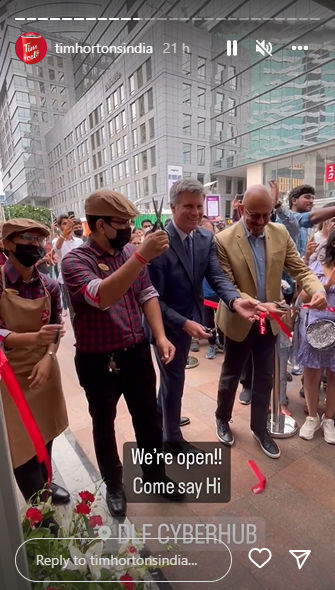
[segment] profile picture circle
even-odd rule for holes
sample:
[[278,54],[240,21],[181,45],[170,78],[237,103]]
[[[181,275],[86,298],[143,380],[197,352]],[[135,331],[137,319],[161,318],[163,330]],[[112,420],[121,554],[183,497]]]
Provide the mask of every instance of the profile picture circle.
[[27,64],[35,64],[41,61],[45,57],[47,50],[47,44],[43,36],[37,33],[33,32],[26,32],[19,37],[16,42],[15,47],[15,51],[18,58],[23,62]]

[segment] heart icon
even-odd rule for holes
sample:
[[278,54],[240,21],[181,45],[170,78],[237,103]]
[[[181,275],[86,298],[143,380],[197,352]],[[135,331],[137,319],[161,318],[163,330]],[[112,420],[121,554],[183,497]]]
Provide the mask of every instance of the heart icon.
[[[272,553],[268,548],[264,548],[258,549],[259,548],[254,548],[249,551],[248,556],[249,560],[255,565],[259,568],[263,568],[271,559],[272,557]],[[256,554],[255,555],[253,559],[252,554]],[[258,561],[255,560],[257,559]]]

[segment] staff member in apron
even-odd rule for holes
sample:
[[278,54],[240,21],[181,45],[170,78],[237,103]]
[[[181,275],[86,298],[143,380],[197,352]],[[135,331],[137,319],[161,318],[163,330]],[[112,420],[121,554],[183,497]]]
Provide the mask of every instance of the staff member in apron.
[[[67,415],[56,354],[60,338],[64,333],[61,317],[60,289],[56,281],[38,272],[34,265],[44,254],[43,246],[50,231],[43,225],[30,219],[16,218],[5,222],[2,229],[2,235],[8,259],[1,268],[0,293],[0,335],[2,339],[5,353],[31,410],[51,457],[52,442],[68,425]],[[33,445],[20,417],[17,409],[2,380],[0,386],[10,449],[15,478],[24,498],[28,500],[44,487],[47,480],[47,474],[44,465],[38,462]],[[67,503],[70,498],[68,491],[52,482],[51,487],[52,500],[56,503]]]

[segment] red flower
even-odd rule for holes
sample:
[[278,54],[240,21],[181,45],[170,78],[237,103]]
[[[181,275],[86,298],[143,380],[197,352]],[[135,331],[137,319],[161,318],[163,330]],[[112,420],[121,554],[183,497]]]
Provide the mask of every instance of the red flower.
[[39,509],[31,507],[27,510],[25,514],[25,518],[30,521],[30,525],[33,526],[33,525],[41,523],[43,519],[43,515],[41,511]]
[[83,503],[78,503],[75,508],[75,512],[79,514],[82,514],[87,515],[90,513],[91,509],[89,505],[88,504],[81,502]]
[[128,548],[128,552],[131,553],[136,553],[137,551],[137,549],[133,546],[129,546]]
[[99,515],[92,515],[89,519],[89,527],[90,525],[93,529],[96,526],[101,526],[102,524],[102,517]]
[[80,499],[81,497],[82,502],[89,503],[93,503],[95,499],[95,496],[91,493],[88,491],[83,491],[79,493]]
[[119,580],[121,582],[121,586],[122,586],[124,590],[134,590],[135,588],[135,584],[132,577],[127,573],[123,575],[122,575]]

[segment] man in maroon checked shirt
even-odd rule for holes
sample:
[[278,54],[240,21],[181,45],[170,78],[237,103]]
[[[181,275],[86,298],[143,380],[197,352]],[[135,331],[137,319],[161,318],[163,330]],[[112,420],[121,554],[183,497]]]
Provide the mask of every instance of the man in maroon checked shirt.
[[[123,393],[131,415],[138,446],[149,451],[155,448],[159,451],[162,447],[162,434],[156,407],[156,382],[149,344],[145,336],[142,324],[142,311],[152,331],[162,362],[169,363],[174,357],[175,349],[165,335],[158,299],[158,294],[152,285],[146,268],[147,262],[163,253],[169,247],[167,234],[161,230],[147,236],[137,250],[129,242],[131,232],[130,221],[139,213],[133,204],[121,194],[107,189],[102,189],[89,196],[85,203],[86,220],[92,233],[88,241],[65,256],[62,262],[62,274],[74,308],[73,326],[76,339],[76,368],[80,383],[86,394],[93,423],[93,435],[96,454],[100,470],[107,487],[107,504],[112,516],[125,516],[126,502],[122,481],[122,465],[119,459],[115,437],[114,424],[118,400]],[[171,482],[165,474],[164,466],[142,466],[145,481]],[[176,486],[172,485],[173,491],[162,494],[175,501],[183,498]]]

